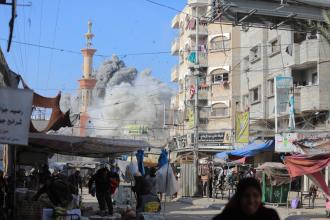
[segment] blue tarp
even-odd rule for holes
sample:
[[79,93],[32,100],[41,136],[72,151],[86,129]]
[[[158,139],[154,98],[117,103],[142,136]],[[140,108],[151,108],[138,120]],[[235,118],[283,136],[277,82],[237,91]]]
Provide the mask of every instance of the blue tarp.
[[224,159],[222,160],[227,160],[229,156],[246,157],[251,157],[256,155],[262,152],[270,151],[274,151],[275,145],[275,144],[274,140],[269,140],[264,143],[258,143],[260,144],[253,143],[245,146],[241,149],[229,151],[218,153],[214,156],[217,158]]

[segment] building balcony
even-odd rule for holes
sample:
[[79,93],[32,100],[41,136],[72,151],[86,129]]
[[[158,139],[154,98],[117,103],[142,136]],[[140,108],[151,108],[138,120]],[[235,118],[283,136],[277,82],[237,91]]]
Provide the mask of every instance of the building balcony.
[[326,98],[322,97],[320,87],[317,85],[313,85],[311,86],[304,86],[295,88],[295,109],[296,113],[308,112],[317,111],[327,110],[329,105],[330,105],[330,101]]
[[177,14],[172,20],[171,28],[172,27],[174,29],[175,29],[179,28],[180,20],[180,14]]
[[207,6],[209,2],[209,0],[188,0],[188,5],[191,6],[195,7],[198,6]]
[[[199,27],[199,28],[198,32],[199,36],[206,36],[204,37],[208,36],[208,29],[207,25],[200,24]],[[195,40],[196,34],[196,28],[189,29],[189,27],[186,31],[187,35],[191,38],[194,38]]]
[[180,45],[179,38],[178,38],[174,40],[172,44],[171,51],[172,55],[178,55],[180,49]]
[[302,42],[299,44],[294,44],[293,56],[294,58],[294,64],[297,65],[304,64],[312,62],[318,61],[320,56],[319,55],[319,47],[321,46],[320,43],[319,39],[313,39],[309,40],[306,40]]
[[[209,90],[208,88],[202,88],[204,89],[199,89],[198,92],[198,99],[201,100],[208,100],[208,96]],[[188,100],[193,103],[195,99],[195,96],[190,96],[189,94],[189,97],[187,97]]]
[[173,82],[177,82],[179,77],[179,66],[177,65],[174,67],[173,68],[171,74],[171,81]]
[[[201,51],[198,55],[198,66],[201,67],[208,67],[208,64],[207,53],[202,53]],[[196,59],[189,59],[189,57],[192,58],[194,57],[190,55],[188,58],[188,67],[191,68],[195,67],[196,65]]]

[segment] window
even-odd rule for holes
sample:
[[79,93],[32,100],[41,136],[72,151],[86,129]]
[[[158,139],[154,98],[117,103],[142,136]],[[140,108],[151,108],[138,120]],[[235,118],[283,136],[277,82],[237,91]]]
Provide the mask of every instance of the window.
[[270,42],[270,48],[271,46],[270,51],[270,56],[272,56],[279,53],[280,51],[280,42],[279,38],[276,38],[276,39]]
[[254,46],[254,47],[250,49],[250,59],[249,59],[251,63],[253,63],[261,59],[261,55],[260,44],[256,46]]
[[221,103],[219,104],[217,104],[213,105],[211,113],[212,118],[213,117],[228,117],[229,115],[229,109],[225,104]]
[[225,73],[221,74],[217,74],[213,76],[213,83],[221,83],[227,81],[228,81],[229,75],[228,77],[228,73]]
[[199,118],[199,124],[208,124],[208,119],[206,118]]
[[257,86],[259,87],[256,87],[250,90],[249,94],[250,98],[251,105],[252,104],[253,104],[257,103],[261,101],[261,86]]
[[317,85],[318,83],[318,74],[317,73],[313,73],[312,76],[312,83],[313,85]]
[[220,51],[225,50],[229,50],[230,48],[230,41],[227,37],[223,36],[220,36],[213,38],[210,43],[211,51],[214,50],[212,51],[216,50],[214,51],[222,50]]
[[274,96],[274,79],[269,80],[267,82],[268,86],[267,91],[267,96],[270,97]]
[[228,82],[229,80],[229,74],[227,70],[221,69],[217,69],[213,71],[212,70],[211,76],[212,74],[212,83],[217,84],[221,84],[225,82]]

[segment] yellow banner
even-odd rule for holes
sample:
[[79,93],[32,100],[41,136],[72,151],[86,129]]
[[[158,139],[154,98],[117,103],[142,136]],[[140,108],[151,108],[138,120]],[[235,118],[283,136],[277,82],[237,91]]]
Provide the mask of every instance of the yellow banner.
[[187,112],[188,116],[188,127],[190,128],[194,128],[195,124],[194,112],[193,110],[189,108]]
[[239,143],[248,143],[249,141],[249,112],[240,112],[236,113],[235,134],[236,142]]
[[147,134],[148,132],[148,127],[144,125],[137,125],[133,124],[135,125],[128,125],[127,127],[129,135],[130,134],[134,135],[138,135]]

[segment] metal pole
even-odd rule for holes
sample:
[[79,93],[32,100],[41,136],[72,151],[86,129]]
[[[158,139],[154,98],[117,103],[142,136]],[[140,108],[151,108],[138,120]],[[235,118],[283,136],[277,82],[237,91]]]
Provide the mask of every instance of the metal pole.
[[275,134],[279,133],[278,132],[278,117],[277,102],[277,80],[275,76],[274,78],[274,95],[275,105],[274,103],[275,111]]
[[164,103],[163,108],[163,128],[166,128],[166,106]]
[[196,178],[195,193],[196,195],[198,192],[198,181],[199,183],[198,174],[198,141],[199,135],[198,135],[199,115],[198,101],[199,85],[198,79],[199,77],[199,24],[198,9],[198,5],[195,10],[196,10],[196,34],[195,53],[196,57],[195,62],[195,92],[194,113],[194,162]]

